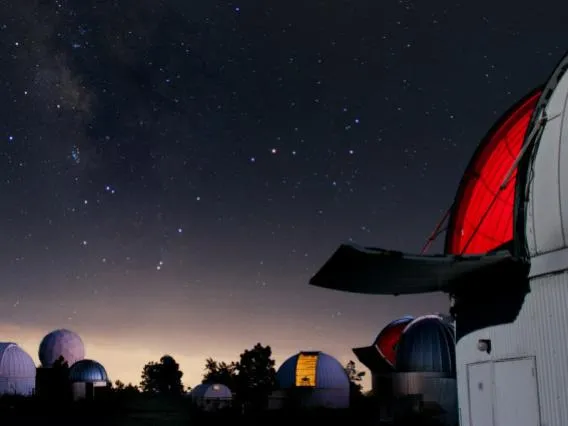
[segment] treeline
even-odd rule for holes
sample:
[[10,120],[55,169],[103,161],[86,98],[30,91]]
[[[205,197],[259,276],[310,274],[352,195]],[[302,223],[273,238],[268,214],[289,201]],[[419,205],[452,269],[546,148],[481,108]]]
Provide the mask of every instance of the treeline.
[[[278,388],[276,377],[275,362],[272,356],[272,348],[258,343],[254,347],[241,353],[238,360],[229,362],[215,360],[211,358],[206,358],[202,383],[216,383],[224,385],[230,388],[236,396],[237,402],[251,408],[260,408],[266,405],[269,395]],[[126,385],[120,381],[116,381],[113,388],[115,391],[134,394],[139,393],[170,395],[183,395],[192,388],[184,388],[182,384],[183,373],[174,358],[165,354],[158,362],[150,362],[143,366],[141,383],[137,386],[130,383]],[[351,391],[352,397],[356,398],[362,394],[361,381],[365,373],[358,371],[354,362],[350,360],[344,367],[351,384]]]

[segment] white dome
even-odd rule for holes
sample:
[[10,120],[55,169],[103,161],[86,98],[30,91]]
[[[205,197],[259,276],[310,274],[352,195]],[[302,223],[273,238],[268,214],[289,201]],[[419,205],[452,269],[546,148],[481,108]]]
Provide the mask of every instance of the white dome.
[[31,395],[35,386],[36,368],[33,360],[30,355],[23,350],[17,344],[9,342],[2,342],[0,345],[0,394],[8,394]]
[[206,383],[196,386],[191,392],[191,396],[193,400],[202,398],[203,399],[228,399],[232,398],[232,393],[230,389],[226,386],[221,384],[213,383]]
[[47,334],[41,341],[39,349],[39,358],[43,367],[51,367],[56,360],[62,356],[69,366],[71,366],[78,361],[83,360],[85,355],[84,344],[80,337],[75,333],[69,330],[63,329],[59,329]]
[[[541,136],[536,139],[531,158],[528,165],[527,207],[525,228],[528,253],[531,258],[531,277],[568,269],[568,121],[567,110],[568,88],[568,75],[564,73],[567,61],[566,57],[555,72],[547,85],[539,103],[543,103],[543,108],[534,112],[537,119],[542,116],[545,120]],[[538,128],[538,122],[534,126]]]

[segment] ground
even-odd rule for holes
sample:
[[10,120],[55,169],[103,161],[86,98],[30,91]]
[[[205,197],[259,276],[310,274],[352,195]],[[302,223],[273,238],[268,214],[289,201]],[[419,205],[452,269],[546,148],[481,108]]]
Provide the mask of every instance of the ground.
[[[113,397],[106,401],[94,401],[90,403],[71,403],[43,402],[29,398],[0,398],[0,425],[36,426],[40,424],[56,424],[60,426],[191,426],[205,425],[209,426],[230,424],[234,426],[291,426],[308,426],[331,423],[349,424],[366,423],[380,424],[374,416],[376,412],[370,407],[359,407],[346,410],[267,411],[254,415],[242,415],[236,411],[219,414],[200,414],[191,411],[188,398],[172,399],[142,395],[131,396]],[[426,425],[415,419],[406,423],[413,426]]]

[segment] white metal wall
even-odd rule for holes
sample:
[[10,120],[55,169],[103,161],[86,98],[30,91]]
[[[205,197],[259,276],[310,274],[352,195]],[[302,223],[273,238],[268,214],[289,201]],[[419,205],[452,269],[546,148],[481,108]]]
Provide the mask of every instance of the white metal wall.
[[566,112],[568,96],[568,72],[559,81],[546,107],[547,121],[541,137],[536,146],[537,150],[529,171],[534,173],[529,176],[526,230],[526,237],[531,258],[531,275],[535,276],[568,268],[568,195],[568,164],[568,116]]
[[457,424],[457,388],[456,379],[448,377],[444,374],[438,373],[430,373],[411,372],[407,373],[393,373],[393,392],[395,399],[411,395],[420,395],[422,401],[426,404],[436,404],[446,413],[438,415],[438,418],[443,424],[452,426]]
[[[472,425],[470,421],[467,365],[473,363],[523,357],[535,357],[540,417],[540,426],[568,426],[568,271],[558,274],[539,277],[531,280],[531,291],[527,296],[517,320],[512,324],[496,326],[477,331],[461,338],[456,347],[457,358],[458,396],[461,426],[492,426],[490,425]],[[492,343],[492,350],[490,354],[480,351],[477,347],[479,339],[490,339]],[[506,390],[515,394],[515,388]],[[494,426],[510,426],[504,424]]]

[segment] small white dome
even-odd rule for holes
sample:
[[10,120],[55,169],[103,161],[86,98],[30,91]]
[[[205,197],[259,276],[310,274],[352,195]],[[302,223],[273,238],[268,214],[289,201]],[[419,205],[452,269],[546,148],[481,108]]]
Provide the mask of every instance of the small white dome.
[[568,76],[565,72],[568,58],[564,58],[546,86],[533,118],[534,125],[533,130],[529,129],[527,136],[535,133],[535,128],[538,130],[540,117],[545,119],[541,128],[541,136],[537,137],[527,169],[527,206],[525,228],[528,253],[531,259],[531,277],[568,269],[568,117],[567,113],[568,87]]
[[191,392],[191,396],[193,400],[198,399],[228,399],[232,398],[232,393],[230,389],[226,386],[221,384],[213,383],[206,383],[196,386]]

